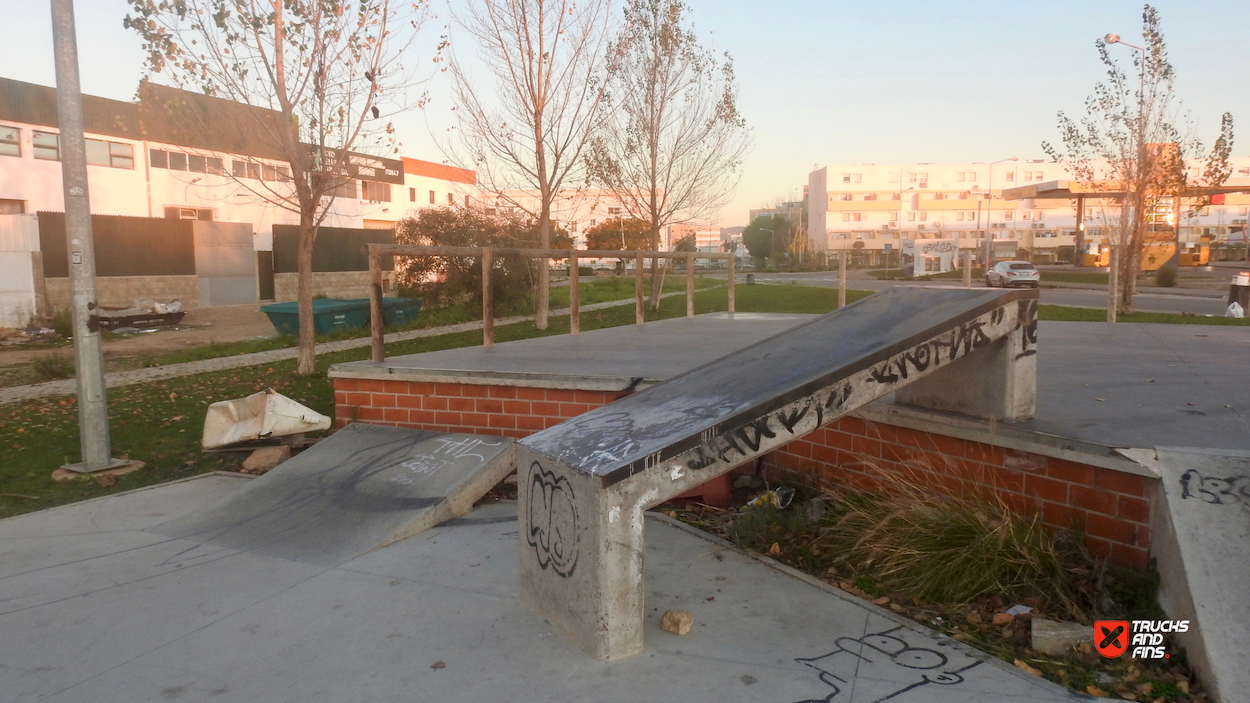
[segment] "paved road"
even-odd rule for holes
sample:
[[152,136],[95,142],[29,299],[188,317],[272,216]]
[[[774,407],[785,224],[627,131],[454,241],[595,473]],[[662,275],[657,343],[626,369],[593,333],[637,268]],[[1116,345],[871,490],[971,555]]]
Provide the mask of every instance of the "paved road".
[[[1168,312],[1172,313],[1189,312],[1202,315],[1223,315],[1226,306],[1222,298],[1166,293],[1140,292],[1134,297],[1136,310],[1146,312]],[[1069,288],[1045,288],[1041,290],[1041,303],[1048,304],[1106,309],[1107,294],[1105,290]],[[755,280],[762,283],[794,283],[824,287],[838,287],[838,272],[811,272],[807,273],[755,273]],[[853,271],[848,273],[848,287],[855,289],[876,290],[887,290],[897,285],[915,285],[909,282],[875,280],[861,272]],[[960,281],[933,281],[924,285],[960,286]],[[974,287],[982,287],[983,281],[973,280]]]

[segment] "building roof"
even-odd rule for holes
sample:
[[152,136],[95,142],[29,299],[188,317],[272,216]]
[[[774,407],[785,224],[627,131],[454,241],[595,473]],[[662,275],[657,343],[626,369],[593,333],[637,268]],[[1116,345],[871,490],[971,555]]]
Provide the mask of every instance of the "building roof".
[[404,173],[442,180],[463,183],[470,185],[476,185],[476,175],[474,171],[455,167],[406,157],[403,157]]
[[[282,122],[280,113],[222,99],[158,85],[145,81],[139,85],[139,101],[126,102],[88,95],[82,95],[84,129],[87,133],[137,140],[146,140],[212,151],[283,160],[283,154],[271,144],[265,131],[278,129]],[[59,128],[56,92],[55,88],[0,77],[0,119],[48,127]]]

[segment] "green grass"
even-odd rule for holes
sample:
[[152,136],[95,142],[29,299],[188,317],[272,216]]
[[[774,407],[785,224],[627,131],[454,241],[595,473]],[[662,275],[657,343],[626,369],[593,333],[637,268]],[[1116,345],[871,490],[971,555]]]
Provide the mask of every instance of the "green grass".
[[[114,456],[144,461],[146,469],[119,478],[108,487],[91,481],[57,484],[49,476],[60,465],[80,460],[76,402],[72,396],[51,397],[0,405],[0,448],[6,460],[0,463],[0,518],[229,467],[236,460],[200,452],[199,441],[205,410],[210,402],[241,397],[271,387],[324,414],[334,415],[333,388],[325,373],[330,364],[369,358],[368,347],[318,356],[318,375],[306,378],[295,375],[295,360],[109,389],[110,426]],[[737,309],[744,312],[822,313],[836,308],[837,290],[802,286],[737,286]],[[480,345],[481,331],[426,337],[387,345],[390,356]],[[529,322],[496,327],[497,342],[568,333],[568,316],[552,317],[549,330],[539,331]],[[633,305],[626,305],[581,314],[583,331],[634,323]],[[697,314],[726,310],[726,291],[722,288],[696,292]],[[659,312],[647,314],[651,320],[684,316],[686,300],[679,296],[663,300]],[[848,291],[851,301],[870,294],[864,291]]]
[[[1175,313],[1135,312],[1136,313],[1118,315],[1116,319],[1120,322],[1230,326],[1250,326],[1250,318],[1238,318],[1194,316],[1187,316]],[[1084,308],[1050,305],[1038,305],[1038,320],[1097,322],[1106,322],[1106,309]]]

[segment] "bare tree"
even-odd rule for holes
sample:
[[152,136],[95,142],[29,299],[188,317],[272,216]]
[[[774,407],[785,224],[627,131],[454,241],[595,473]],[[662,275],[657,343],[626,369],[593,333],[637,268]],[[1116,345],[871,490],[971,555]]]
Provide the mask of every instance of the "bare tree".
[[[347,166],[350,152],[363,148],[387,154],[397,151],[392,127],[382,116],[400,109],[402,88],[412,79],[399,60],[412,41],[425,15],[423,0],[414,3],[383,0],[130,0],[132,12],[124,21],[143,38],[148,73],[164,75],[173,85],[259,109],[230,112],[248,122],[228,127],[251,133],[289,164],[290,172],[275,180],[235,179],[246,193],[299,216],[298,295],[300,325],[298,374],[315,374],[315,352],[312,313],[312,252],[318,228],[333,210],[335,191],[350,183]],[[191,114],[189,110],[170,119],[199,120],[206,128],[230,118],[222,114]]]
[[[614,60],[609,82],[612,105],[602,133],[595,139],[588,157],[591,180],[612,192],[630,216],[651,223],[651,249],[658,252],[662,228],[673,223],[688,222],[714,216],[732,195],[750,136],[738,107],[732,60],[727,53],[720,58],[700,45],[696,35],[685,19],[689,8],[679,0],[630,0],[625,10],[624,27],[611,52]],[[653,259],[650,291],[651,307],[658,310],[657,260]]]
[[[1144,47],[1134,47],[1113,34],[1094,42],[1108,78],[1096,85],[1094,92],[1086,101],[1086,113],[1078,123],[1061,111],[1057,116],[1063,145],[1041,144],[1053,160],[1063,163],[1089,190],[1122,193],[1117,214],[1107,219],[1113,267],[1109,289],[1108,321],[1115,321],[1117,313],[1130,313],[1152,210],[1165,198],[1184,198],[1196,189],[1219,187],[1232,171],[1228,163],[1232,140],[1232,117],[1225,112],[1214,148],[1204,157],[1200,173],[1190,177],[1189,163],[1204,150],[1201,141],[1191,135],[1193,127],[1179,128],[1174,89],[1175,73],[1169,61],[1157,10],[1146,4],[1142,13]],[[1139,83],[1135,87],[1108,49],[1109,43],[1123,43],[1134,50]],[[1172,223],[1179,233],[1179,220]]]
[[[609,0],[472,0],[458,22],[477,41],[480,56],[495,80],[488,83],[474,82],[467,66],[452,53],[450,67],[461,141],[478,175],[479,186],[491,197],[529,213],[537,222],[540,248],[551,247],[552,205],[562,191],[576,185],[581,176],[582,153],[599,123],[604,94],[603,74],[608,61]],[[546,263],[539,268],[536,325],[540,330],[548,328],[549,272]]]

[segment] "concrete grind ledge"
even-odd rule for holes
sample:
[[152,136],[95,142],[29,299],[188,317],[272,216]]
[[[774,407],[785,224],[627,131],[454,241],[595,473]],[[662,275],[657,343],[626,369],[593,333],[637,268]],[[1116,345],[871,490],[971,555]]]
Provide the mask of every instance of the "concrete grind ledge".
[[[1064,701],[1082,698],[763,558],[743,554],[715,538],[664,517],[649,515],[646,653],[608,664],[591,660],[518,601],[516,506],[487,504],[460,519],[334,567],[165,539],[149,529],[211,500],[224,500],[246,483],[222,476],[206,476],[0,521],[0,650],[7,652],[0,683],[6,700],[121,702],[168,698],[221,701],[369,701],[420,700],[625,701],[875,701],[939,703],[974,700]],[[682,638],[659,630],[660,615],[671,607],[691,610],[696,618],[692,632]]]

